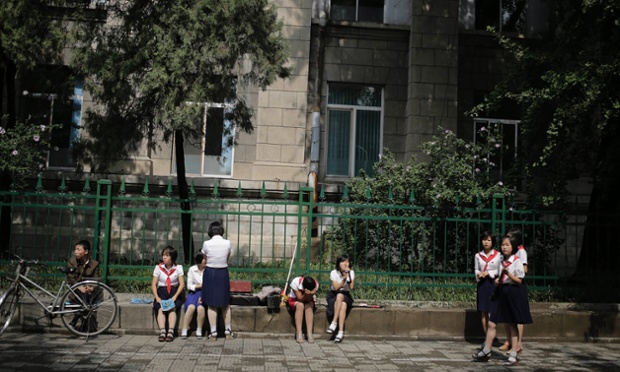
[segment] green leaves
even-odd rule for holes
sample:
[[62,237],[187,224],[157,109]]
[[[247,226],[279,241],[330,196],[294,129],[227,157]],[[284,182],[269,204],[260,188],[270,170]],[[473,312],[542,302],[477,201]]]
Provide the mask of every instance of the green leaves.
[[39,170],[44,168],[46,163],[46,153],[48,149],[49,139],[51,130],[58,125],[49,126],[18,122],[13,128],[8,128],[0,126],[0,173],[8,173],[13,179],[18,187],[26,176],[33,175]]
[[[180,129],[188,134],[195,129],[191,118],[194,110],[188,102],[228,102],[234,106],[229,118],[239,130],[252,131],[251,112],[237,93],[248,85],[264,88],[280,77],[288,76],[286,43],[280,34],[281,25],[277,18],[275,6],[266,0],[231,0],[227,1],[185,0],[159,2],[139,0],[115,2],[108,7],[108,23],[82,23],[75,31],[74,36],[80,46],[74,56],[73,65],[87,77],[87,87],[100,107],[87,114],[87,126],[96,130],[90,141],[81,145],[83,150],[95,154],[101,159],[116,159],[126,157],[135,146],[149,134],[160,133],[165,140],[171,138],[172,132]],[[131,135],[114,139],[121,144],[110,143],[110,133],[125,133],[129,131]],[[105,125],[108,131],[96,129]],[[156,145],[150,141],[149,146],[155,149]]]

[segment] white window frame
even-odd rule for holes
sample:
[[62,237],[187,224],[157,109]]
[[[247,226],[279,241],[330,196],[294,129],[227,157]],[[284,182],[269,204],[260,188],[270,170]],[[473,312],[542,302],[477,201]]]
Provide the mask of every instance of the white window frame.
[[[24,95],[34,98],[46,99],[50,101],[49,112],[49,119],[48,124],[50,125],[54,124],[54,105],[58,95],[54,93],[24,92]],[[72,102],[79,101],[80,105],[80,113],[78,123],[71,121],[70,125],[77,125],[77,133],[75,140],[79,139],[81,132],[84,106],[83,101],[83,95],[72,95],[68,97]],[[50,166],[50,154],[54,150],[50,142],[50,148],[48,149],[44,168],[54,170],[74,170],[77,166],[77,160],[76,162],[76,166]],[[72,141],[70,141],[70,150],[72,145]],[[71,130],[70,135],[71,137]]]
[[[477,125],[482,124],[487,127],[494,124],[503,125],[510,125],[514,126],[514,143],[512,144],[514,149],[514,158],[517,162],[518,150],[518,145],[519,139],[518,137],[520,120],[503,119],[493,118],[486,118],[476,117],[473,121],[473,139],[474,145],[476,142]],[[500,157],[500,164],[498,164],[500,180],[503,180],[504,172],[503,161],[504,161],[503,157]],[[504,143],[504,138],[502,138],[502,146]]]
[[[371,106],[345,105],[339,104],[329,104],[329,98],[327,98],[327,111],[326,120],[327,124],[326,129],[326,139],[328,139],[329,133],[329,111],[333,109],[341,111],[351,111],[351,130],[349,133],[349,164],[348,175],[329,174],[327,164],[325,167],[326,176],[332,178],[349,178],[356,177],[355,156],[355,151],[357,147],[355,143],[355,135],[357,131],[357,111],[361,110],[366,111],[380,111],[380,125],[379,154],[377,154],[377,159],[382,156],[384,135],[384,92],[385,88],[381,87],[381,107]],[[352,86],[357,84],[335,83],[328,85],[328,92],[327,97],[329,97],[329,90],[331,86]],[[326,155],[326,162],[328,158],[327,155],[329,151],[329,142],[326,141],[325,151]],[[375,86],[370,84],[359,84],[362,86]]]
[[[186,171],[186,175],[190,176],[199,177],[228,178],[232,178],[234,173],[234,153],[235,151],[234,146],[231,146],[231,156],[230,161],[231,165],[230,174],[226,175],[208,173],[204,173],[205,154],[206,142],[205,138],[206,134],[207,116],[209,108],[223,108],[225,113],[228,110],[232,110],[234,105],[230,103],[193,102],[186,102],[187,105],[193,105],[202,106],[203,110],[202,125],[202,137],[200,151],[201,149],[200,168],[200,173],[190,173]],[[176,154],[174,140],[173,141],[171,160],[171,174],[176,176]],[[232,132],[235,133],[236,129],[233,123],[232,126]],[[186,164],[186,170],[187,168],[187,162]],[[185,159],[186,163],[187,159]]]

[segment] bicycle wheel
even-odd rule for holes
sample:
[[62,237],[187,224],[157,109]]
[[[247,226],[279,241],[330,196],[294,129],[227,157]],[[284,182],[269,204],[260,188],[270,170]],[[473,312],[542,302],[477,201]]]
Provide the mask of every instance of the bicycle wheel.
[[0,335],[2,335],[9,325],[15,314],[19,300],[19,295],[18,290],[12,287],[2,294],[0,298]]
[[67,329],[78,336],[89,337],[98,335],[108,330],[112,325],[117,315],[118,310],[117,299],[113,291],[106,285],[97,281],[87,280],[75,284],[63,294],[60,309],[60,315],[63,323]]

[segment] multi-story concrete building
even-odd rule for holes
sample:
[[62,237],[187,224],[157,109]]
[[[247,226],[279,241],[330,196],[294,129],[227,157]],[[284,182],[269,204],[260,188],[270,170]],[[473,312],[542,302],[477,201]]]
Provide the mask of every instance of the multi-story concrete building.
[[[206,115],[203,122],[205,138],[186,146],[186,160],[188,174],[197,186],[212,184],[215,179],[234,180],[234,187],[240,181],[274,181],[273,189],[278,189],[282,183],[304,185],[312,178],[326,184],[338,184],[358,174],[360,169],[372,174],[372,166],[386,147],[401,161],[406,162],[419,153],[419,145],[435,134],[440,126],[469,138],[473,136],[474,121],[463,114],[497,84],[506,62],[504,53],[485,26],[493,26],[514,37],[533,38],[546,29],[547,1],[539,0],[275,0],[284,25],[283,36],[289,41],[291,78],[277,81],[266,90],[254,89],[239,92],[255,110],[255,131],[251,134],[239,134],[235,148],[226,147],[224,111],[226,105],[221,102],[205,102]],[[80,80],[75,83],[73,100],[55,103],[49,87],[37,86],[37,79],[25,78],[22,82],[25,99],[21,114],[29,115],[33,109],[71,123],[55,134],[48,162],[48,175],[75,168],[79,160],[72,158],[71,143],[77,136],[87,135],[88,128],[82,127],[83,111],[92,104],[88,92],[84,92]],[[162,144],[160,151],[139,150],[129,159],[116,165],[112,173],[167,178],[175,173],[173,144]],[[519,119],[507,111],[491,118],[514,129]],[[53,103],[36,106],[43,98]],[[514,135],[510,140],[518,143]]]

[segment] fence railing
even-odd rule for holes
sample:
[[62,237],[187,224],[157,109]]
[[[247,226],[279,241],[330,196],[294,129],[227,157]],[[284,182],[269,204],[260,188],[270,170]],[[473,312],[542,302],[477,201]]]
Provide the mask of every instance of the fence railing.
[[[486,230],[502,233],[509,227],[519,227],[523,232],[529,258],[528,283],[532,289],[554,289],[560,277],[572,274],[578,257],[585,220],[563,214],[530,210],[517,210],[500,194],[474,205],[442,210],[432,206],[418,206],[412,198],[410,205],[393,205],[388,201],[369,200],[364,204],[349,202],[346,189],[338,202],[327,201],[322,194],[315,203],[313,189],[303,187],[290,193],[287,189],[266,191],[264,187],[255,198],[246,198],[240,184],[233,196],[221,197],[216,184],[209,196],[198,195],[191,186],[190,210],[182,210],[180,200],[172,198],[172,185],[161,195],[151,195],[147,181],[139,195],[128,195],[124,182],[117,186],[108,180],[99,180],[94,191],[87,179],[81,191],[69,191],[64,182],[53,192],[43,190],[40,179],[34,192],[12,191],[0,192],[0,215],[10,213],[10,236],[2,238],[5,248],[24,257],[40,259],[51,264],[63,264],[71,256],[75,242],[83,238],[93,242],[93,253],[101,262],[107,282],[150,281],[153,267],[159,261],[162,248],[170,244],[179,250],[179,262],[189,265],[207,237],[208,226],[213,221],[222,221],[226,235],[233,243],[231,270],[233,277],[248,278],[257,283],[283,284],[292,261],[294,275],[312,275],[327,285],[337,254],[348,253],[352,259],[358,283],[376,287],[473,287],[473,255],[480,250],[480,235]],[[183,248],[181,217],[189,213],[191,244]]]

